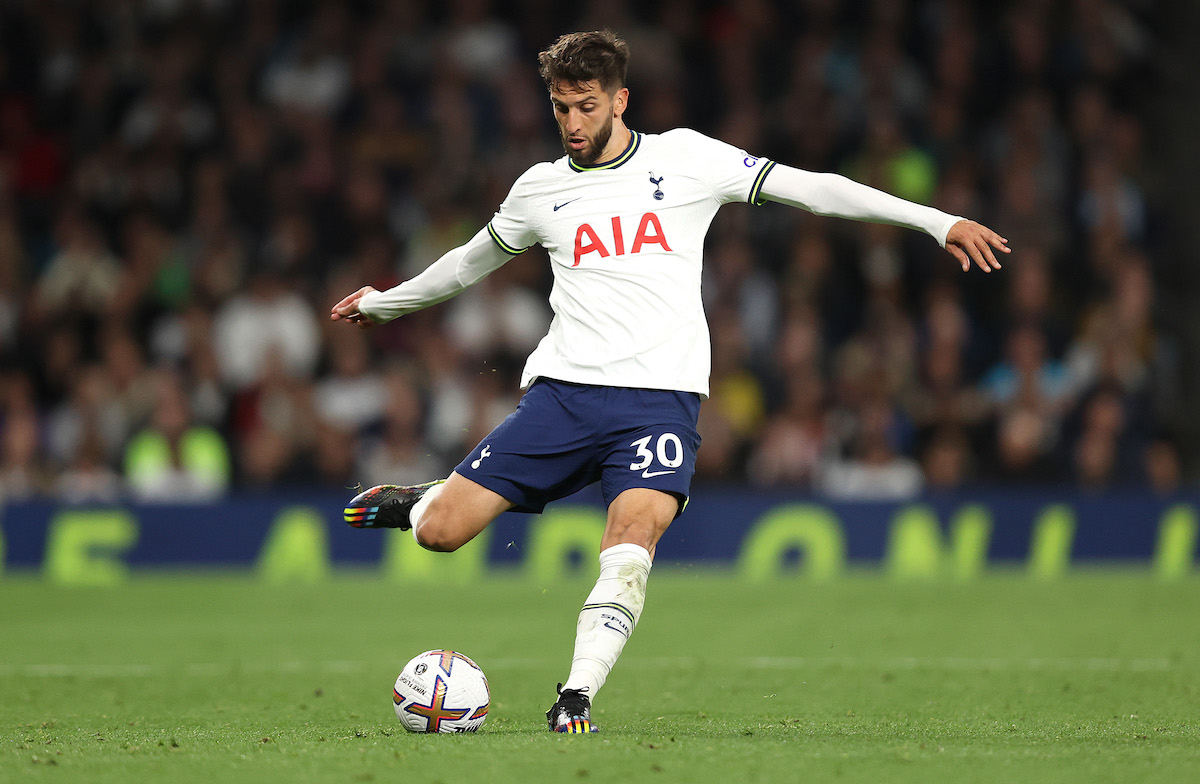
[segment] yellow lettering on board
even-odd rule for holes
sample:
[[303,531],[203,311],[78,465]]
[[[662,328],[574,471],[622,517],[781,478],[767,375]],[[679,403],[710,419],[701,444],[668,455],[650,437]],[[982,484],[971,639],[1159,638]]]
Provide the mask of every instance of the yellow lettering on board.
[[[541,582],[553,582],[575,573],[593,574],[593,567],[598,568],[599,547],[606,525],[605,512],[589,507],[567,506],[545,513],[530,526],[527,542],[526,566],[527,574]],[[572,558],[578,558],[580,569],[572,569]]]
[[385,540],[382,567],[384,576],[394,581],[408,581],[467,584],[472,583],[485,573],[491,530],[489,527],[456,551],[448,553],[426,550],[414,540],[411,532],[398,529],[390,529]]
[[303,582],[317,582],[328,578],[330,574],[326,524],[320,513],[312,507],[295,506],[283,509],[276,517],[258,558],[257,569],[260,578],[270,583]]
[[938,519],[932,509],[923,505],[904,507],[896,513],[890,528],[887,555],[887,570],[891,576],[902,579],[931,579],[944,576],[965,580],[978,576],[985,568],[992,527],[991,515],[987,509],[978,505],[968,505],[955,514],[950,525],[949,544],[943,537]]
[[123,582],[128,577],[128,567],[119,556],[135,544],[139,535],[138,524],[128,512],[108,510],[101,511],[73,510],[60,513],[51,520],[48,533],[43,571],[45,577],[52,582],[69,585],[110,586]]
[[1197,511],[1191,504],[1177,504],[1165,512],[1159,526],[1158,537],[1153,562],[1153,571],[1158,577],[1166,579],[1179,579],[1189,574],[1192,569],[1198,534]]
[[827,579],[841,573],[845,569],[846,549],[844,535],[837,517],[825,507],[811,504],[793,504],[770,510],[753,525],[745,538],[737,564],[738,575],[748,579],[762,581],[785,574],[785,561],[789,553],[798,551],[802,554],[800,570],[813,579]]
[[1032,576],[1045,579],[1050,579],[1058,577],[1065,573],[1069,565],[1076,523],[1074,510],[1064,504],[1054,504],[1041,511],[1035,523],[1031,540],[1028,564],[1028,573]]

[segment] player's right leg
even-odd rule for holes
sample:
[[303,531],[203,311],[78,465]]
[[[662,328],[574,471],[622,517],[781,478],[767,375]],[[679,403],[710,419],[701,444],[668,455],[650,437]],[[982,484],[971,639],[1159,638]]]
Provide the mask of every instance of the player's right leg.
[[411,513],[414,539],[425,549],[442,552],[451,552],[466,544],[481,532],[498,516],[512,507],[512,503],[497,493],[453,471],[445,482],[432,488],[414,506]]
[[446,552],[456,550],[479,534],[498,515],[512,506],[510,502],[494,492],[453,472],[448,479],[412,486],[380,485],[359,493],[347,506],[344,512],[346,522],[353,527],[412,529],[415,540],[427,549]]

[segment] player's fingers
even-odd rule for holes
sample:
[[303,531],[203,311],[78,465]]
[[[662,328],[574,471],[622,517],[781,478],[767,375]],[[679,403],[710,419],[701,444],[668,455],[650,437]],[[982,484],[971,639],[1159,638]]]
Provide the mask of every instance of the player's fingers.
[[948,244],[946,247],[949,252],[958,260],[963,271],[966,272],[970,270],[970,259],[962,249],[956,245]]
[[350,316],[357,312],[357,299],[348,298],[343,300],[333,307],[330,315],[336,319],[340,317],[345,318]]
[[373,288],[369,286],[364,286],[357,291],[345,297],[333,307],[332,312],[344,317],[357,312],[358,303],[366,292]]
[[982,252],[982,255],[986,261],[986,264],[991,266],[985,266],[985,271],[991,271],[991,269],[1001,269],[1001,265],[993,253],[991,246],[986,241],[982,241],[978,246]]
[[990,272],[991,269],[983,255],[976,244],[974,238],[969,238],[962,247],[963,251],[976,266],[985,272]]

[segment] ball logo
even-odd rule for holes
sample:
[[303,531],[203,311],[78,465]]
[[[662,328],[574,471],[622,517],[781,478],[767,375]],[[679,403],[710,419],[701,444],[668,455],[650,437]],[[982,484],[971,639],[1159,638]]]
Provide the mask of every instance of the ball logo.
[[[446,649],[438,649],[425,652],[410,660],[404,667],[393,688],[393,705],[396,716],[406,730],[418,733],[476,732],[485,722],[490,706],[490,690],[485,676],[479,666],[462,653]],[[457,661],[461,666],[452,666]]]

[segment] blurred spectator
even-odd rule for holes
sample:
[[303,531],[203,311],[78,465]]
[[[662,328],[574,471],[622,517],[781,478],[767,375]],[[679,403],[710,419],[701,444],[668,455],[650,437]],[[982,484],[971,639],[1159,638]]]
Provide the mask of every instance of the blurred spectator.
[[148,364],[143,347],[128,329],[114,326],[105,329],[99,337],[98,353],[103,364],[106,381],[111,387],[112,399],[119,404],[127,428],[150,419],[160,394],[159,381]]
[[112,461],[119,457],[130,434],[130,424],[126,411],[114,393],[111,379],[103,365],[96,363],[77,368],[73,377],[68,398],[60,405],[51,410],[46,421],[46,449],[48,457],[59,467],[70,463],[84,450],[85,442],[88,450],[103,463]]
[[310,378],[316,368],[320,346],[313,308],[285,279],[268,270],[259,270],[251,279],[247,291],[233,296],[218,310],[213,324],[214,344],[224,380],[234,389],[244,389],[259,379],[269,359],[277,359],[276,366],[278,370],[297,378]]
[[1160,494],[1169,494],[1178,490],[1182,482],[1182,466],[1180,460],[1179,451],[1169,438],[1160,437],[1150,441],[1146,448],[1143,456],[1146,479],[1153,491]]
[[[769,351],[777,324],[776,286],[767,273],[755,264],[753,247],[739,234],[730,234],[716,241],[705,257],[705,273],[702,288],[710,320],[721,320],[721,311],[737,321],[729,321],[729,325],[738,331],[742,345],[738,350],[751,358],[760,359]],[[720,326],[713,326],[710,331],[718,341],[721,331]]]
[[1004,340],[1004,360],[992,366],[981,381],[981,386],[994,406],[1005,408],[1016,404],[1035,406],[1053,419],[1063,414],[1070,403],[1073,388],[1065,368],[1049,355],[1046,337],[1035,325],[1023,324],[1014,327]]
[[929,440],[921,456],[921,463],[926,488],[930,491],[945,491],[960,488],[973,479],[974,469],[972,457],[972,445],[963,430],[948,426],[937,429]]
[[[717,409],[719,416],[727,423],[736,442],[735,452],[742,456],[758,433],[765,415],[765,399],[762,384],[751,368],[750,359],[753,355],[748,344],[737,313],[730,305],[723,305],[710,312],[712,363],[710,377],[711,401],[707,407]],[[737,458],[727,469],[741,473],[739,467],[743,461]]]
[[333,341],[330,360],[332,365],[328,374],[316,382],[313,391],[313,403],[315,411],[322,421],[354,435],[363,432],[381,420],[386,406],[387,390],[383,376],[372,366],[368,340],[363,332],[340,329]]
[[499,354],[506,354],[522,362],[548,331],[552,315],[543,296],[522,283],[520,265],[533,259],[523,259],[504,266],[447,304],[445,319],[448,335],[470,358],[483,359]]
[[981,453],[989,458],[982,475],[1000,484],[1018,484],[1043,485],[1061,481],[1067,476],[1060,461],[1056,458],[1055,451],[1059,438],[1056,424],[1044,410],[1023,403],[1002,411],[994,421],[992,440]]
[[54,498],[62,503],[75,504],[91,503],[116,504],[124,497],[124,485],[121,475],[111,467],[111,462],[95,430],[90,429],[85,432],[70,461],[59,474],[51,491]]
[[229,429],[231,434],[231,446],[236,455],[240,469],[238,478],[243,486],[264,489],[276,485],[293,485],[298,483],[306,470],[304,459],[317,427],[317,417],[313,409],[312,387],[307,378],[294,375],[285,368],[286,359],[276,351],[264,357],[264,363],[254,381],[238,391],[231,400]]
[[895,446],[895,425],[893,412],[881,405],[872,405],[861,413],[859,428],[849,457],[844,459],[836,458],[823,466],[817,481],[817,489],[829,498],[848,500],[900,500],[915,497],[921,490],[925,482],[920,467],[913,459],[900,453]]
[[0,356],[7,359],[13,357],[18,348],[21,321],[27,306],[25,299],[29,287],[27,255],[22,245],[17,223],[11,211],[0,200]]
[[0,443],[0,502],[26,500],[44,493],[51,479],[42,456],[40,425],[36,412],[33,386],[30,379],[23,374],[15,373],[3,377],[0,391],[3,395],[2,439]]
[[345,55],[346,39],[349,33],[348,10],[337,3],[325,2],[319,4],[303,30],[267,68],[263,76],[262,92],[267,98],[282,108],[317,114],[333,114],[346,102],[350,83],[350,70]]
[[429,481],[445,476],[446,467],[438,457],[430,452],[424,440],[425,407],[420,399],[419,392],[410,373],[400,368],[387,373],[387,404],[383,427],[377,438],[373,438],[360,456],[358,471],[361,483],[365,487],[388,482],[390,477],[404,476],[420,482]]
[[157,392],[152,418],[148,425],[130,439],[124,455],[124,470],[126,481],[134,497],[145,502],[190,502],[215,500],[225,493],[230,485],[230,460],[226,445],[220,434],[211,428],[194,422],[182,380],[177,374],[165,372],[158,375]]
[[77,318],[81,315],[99,317],[107,315],[115,300],[121,284],[122,271],[120,262],[107,248],[99,228],[74,209],[68,209],[60,216],[55,233],[57,251],[38,280],[34,303],[38,321],[51,323],[70,314]]
[[804,487],[812,487],[824,460],[828,458],[831,445],[828,429],[824,382],[814,366],[794,368],[787,379],[784,406],[769,419],[763,429],[750,460],[749,477],[753,483],[766,485],[786,484]]
[[359,486],[361,481],[357,468],[357,436],[355,432],[324,421],[317,421],[310,455],[311,474],[304,478],[308,487],[314,487],[336,489],[351,489]]
[[1078,415],[1077,434],[1070,434],[1070,442],[1074,444],[1071,462],[1076,481],[1080,487],[1096,490],[1125,485],[1142,475],[1142,462],[1145,448],[1144,437],[1120,388],[1109,384],[1096,389],[1083,399]]

